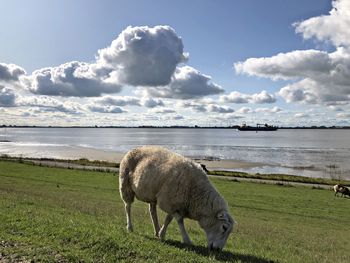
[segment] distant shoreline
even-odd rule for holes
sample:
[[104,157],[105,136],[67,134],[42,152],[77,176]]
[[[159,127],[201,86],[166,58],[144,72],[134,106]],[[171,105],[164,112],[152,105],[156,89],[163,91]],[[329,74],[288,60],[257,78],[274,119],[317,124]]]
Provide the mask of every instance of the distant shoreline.
[[[118,128],[138,129],[142,128],[159,129],[236,129],[241,126],[236,125],[232,126],[30,126],[10,125],[8,126],[4,125],[0,125],[0,128],[90,128],[94,129],[99,128]],[[334,130],[343,129],[350,129],[350,126],[295,126],[291,126],[285,127],[281,126],[283,127],[278,127],[278,129],[322,129],[320,130],[329,129],[336,129]]]

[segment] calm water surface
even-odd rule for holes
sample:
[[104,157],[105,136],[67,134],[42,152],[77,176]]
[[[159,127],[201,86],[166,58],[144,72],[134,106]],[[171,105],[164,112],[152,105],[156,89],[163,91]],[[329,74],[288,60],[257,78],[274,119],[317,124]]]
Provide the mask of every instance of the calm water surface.
[[[232,129],[152,129],[130,128],[8,128],[0,128],[0,140],[8,140],[12,142],[0,143],[0,154],[8,154],[17,155],[22,153],[26,156],[37,156],[42,154],[55,156],[53,146],[70,147],[86,147],[108,151],[125,152],[137,146],[146,145],[161,145],[187,156],[204,157],[239,160],[243,161],[264,163],[269,165],[243,170],[248,172],[277,173],[285,173],[321,177],[337,176],[350,177],[350,130],[280,130],[273,132],[242,132]],[[50,149],[49,153],[46,149]]]

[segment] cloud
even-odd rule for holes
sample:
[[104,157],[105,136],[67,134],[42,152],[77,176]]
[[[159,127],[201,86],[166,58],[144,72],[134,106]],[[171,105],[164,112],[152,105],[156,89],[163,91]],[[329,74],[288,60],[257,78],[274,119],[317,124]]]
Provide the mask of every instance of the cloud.
[[298,50],[285,53],[281,53],[271,57],[254,58],[250,58],[242,62],[238,62],[234,64],[235,69],[238,74],[245,74],[252,76],[271,78],[273,80],[281,79],[294,81],[281,89],[278,94],[284,98],[287,102],[300,102],[304,103],[333,105],[346,102],[350,103],[350,30],[350,1],[348,0],[333,1],[333,8],[328,15],[315,17],[294,24],[297,33],[301,33],[305,39],[314,38],[320,41],[330,42],[337,48],[332,52],[328,52],[316,50]]
[[341,112],[343,113],[338,113],[337,112],[336,117],[342,119],[346,119],[350,118],[350,113]]
[[141,100],[141,104],[146,107],[148,108],[152,108],[160,106],[164,106],[165,105],[163,101],[160,99],[155,99],[148,97],[143,97]]
[[104,67],[113,69],[118,83],[134,86],[163,86],[169,84],[172,76],[178,64],[185,61],[187,56],[183,51],[183,44],[181,39],[171,27],[167,26],[156,26],[152,28],[147,26],[137,27],[129,27],[123,30],[120,34],[111,44],[108,48],[100,49],[98,52],[97,63]]
[[121,108],[122,107],[114,106],[107,106],[91,105],[87,105],[87,109],[91,111],[91,112],[102,113],[122,113],[127,112]]
[[140,99],[136,97],[126,96],[110,96],[108,95],[94,100],[95,103],[103,105],[122,106],[141,106],[141,104]]
[[338,112],[344,111],[343,108],[339,107],[340,106],[330,105],[332,106],[328,106],[328,110],[329,109],[333,111]]
[[152,113],[158,113],[162,114],[175,113],[176,111],[172,109],[168,108],[153,108],[155,109],[151,109],[147,112]]
[[181,115],[178,114],[170,117],[172,120],[181,120],[185,119],[185,117]]
[[249,103],[259,104],[272,103],[276,102],[276,97],[275,99],[274,95],[268,93],[268,92],[264,90],[259,93],[251,94],[245,94],[235,91],[227,95],[224,95],[220,96],[220,101],[226,103],[234,103],[238,104]]
[[193,110],[195,112],[207,112],[207,109],[205,105],[197,103],[190,101],[182,101],[177,104],[178,109],[179,108],[189,108]]
[[269,114],[281,112],[283,110],[276,106],[272,108],[257,108],[253,111],[259,113],[265,113]]
[[20,76],[26,74],[25,70],[22,68],[14,64],[10,64],[0,63],[0,82],[18,81]]
[[246,75],[270,78],[274,80],[282,79],[286,80],[301,77],[305,77],[314,76],[320,73],[325,73],[329,72],[331,65],[329,54],[326,52],[315,50],[298,50],[286,53],[281,53],[272,57],[254,58],[250,58],[243,62],[238,62],[233,65],[238,74],[248,74]]
[[350,46],[350,1],[348,0],[334,0],[332,3],[333,7],[329,14],[312,18],[299,22],[293,24],[296,28],[296,32],[302,34],[304,39],[309,39],[314,38],[320,41],[328,41],[332,43],[336,46]]
[[16,106],[16,96],[13,90],[11,89],[0,85],[0,107],[9,107]]
[[234,111],[235,110],[227,106],[222,106],[210,103],[211,104],[205,105],[197,102],[189,101],[182,101],[184,102],[179,102],[177,105],[178,108],[189,108],[193,111],[199,113],[207,112],[224,113],[233,113]]
[[69,114],[77,115],[78,114],[82,114],[82,107],[80,104],[73,102],[69,101],[63,102],[48,96],[19,96],[17,100],[17,102],[16,106],[29,107],[33,108],[36,107],[38,108],[38,112],[61,112]]
[[34,71],[30,77],[25,81],[26,87],[28,90],[35,94],[55,96],[65,96],[88,97],[99,96],[104,93],[116,93],[121,91],[121,86],[115,83],[108,74],[100,76],[93,71],[90,64],[82,62],[73,61],[61,65],[57,67],[52,67],[44,68]]
[[309,115],[305,113],[297,113],[293,116],[296,118],[305,118],[309,117]]
[[251,113],[254,111],[249,107],[241,107],[240,109],[236,110],[236,113],[241,114],[246,114]]
[[232,113],[235,111],[231,108],[226,106],[220,106],[212,104],[207,106],[207,110],[210,112],[223,113]]
[[211,82],[211,77],[203,74],[197,70],[189,66],[185,66],[181,67],[178,67],[175,72],[171,79],[169,85],[162,87],[152,87],[146,88],[147,94],[152,97],[159,97],[179,99],[190,99],[203,97],[203,96],[219,94],[224,92],[223,88],[216,84]]
[[313,50],[295,51],[284,53],[268,58],[251,58],[243,62],[235,63],[236,72],[263,77],[267,77],[273,79],[289,79],[298,81],[287,85],[280,90],[278,94],[284,98],[288,102],[299,102],[324,104],[341,101],[349,101],[350,89],[350,49],[342,48],[338,48],[335,52],[329,53],[322,51]]

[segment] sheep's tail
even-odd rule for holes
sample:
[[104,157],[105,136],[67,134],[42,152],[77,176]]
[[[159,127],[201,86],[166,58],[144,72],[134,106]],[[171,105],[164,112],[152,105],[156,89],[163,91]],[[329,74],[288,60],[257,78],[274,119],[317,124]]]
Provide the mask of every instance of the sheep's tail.
[[132,203],[134,200],[135,193],[134,192],[132,189],[130,179],[130,170],[128,166],[125,162],[122,162],[120,166],[119,175],[119,188],[121,197],[125,203]]

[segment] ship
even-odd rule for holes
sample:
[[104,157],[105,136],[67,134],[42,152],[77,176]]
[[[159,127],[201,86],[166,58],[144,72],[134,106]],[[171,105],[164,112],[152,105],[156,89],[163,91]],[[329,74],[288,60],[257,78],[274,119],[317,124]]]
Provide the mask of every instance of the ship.
[[278,130],[278,127],[266,124],[258,124],[255,126],[249,126],[245,124],[244,124],[237,129],[240,131],[274,131]]

